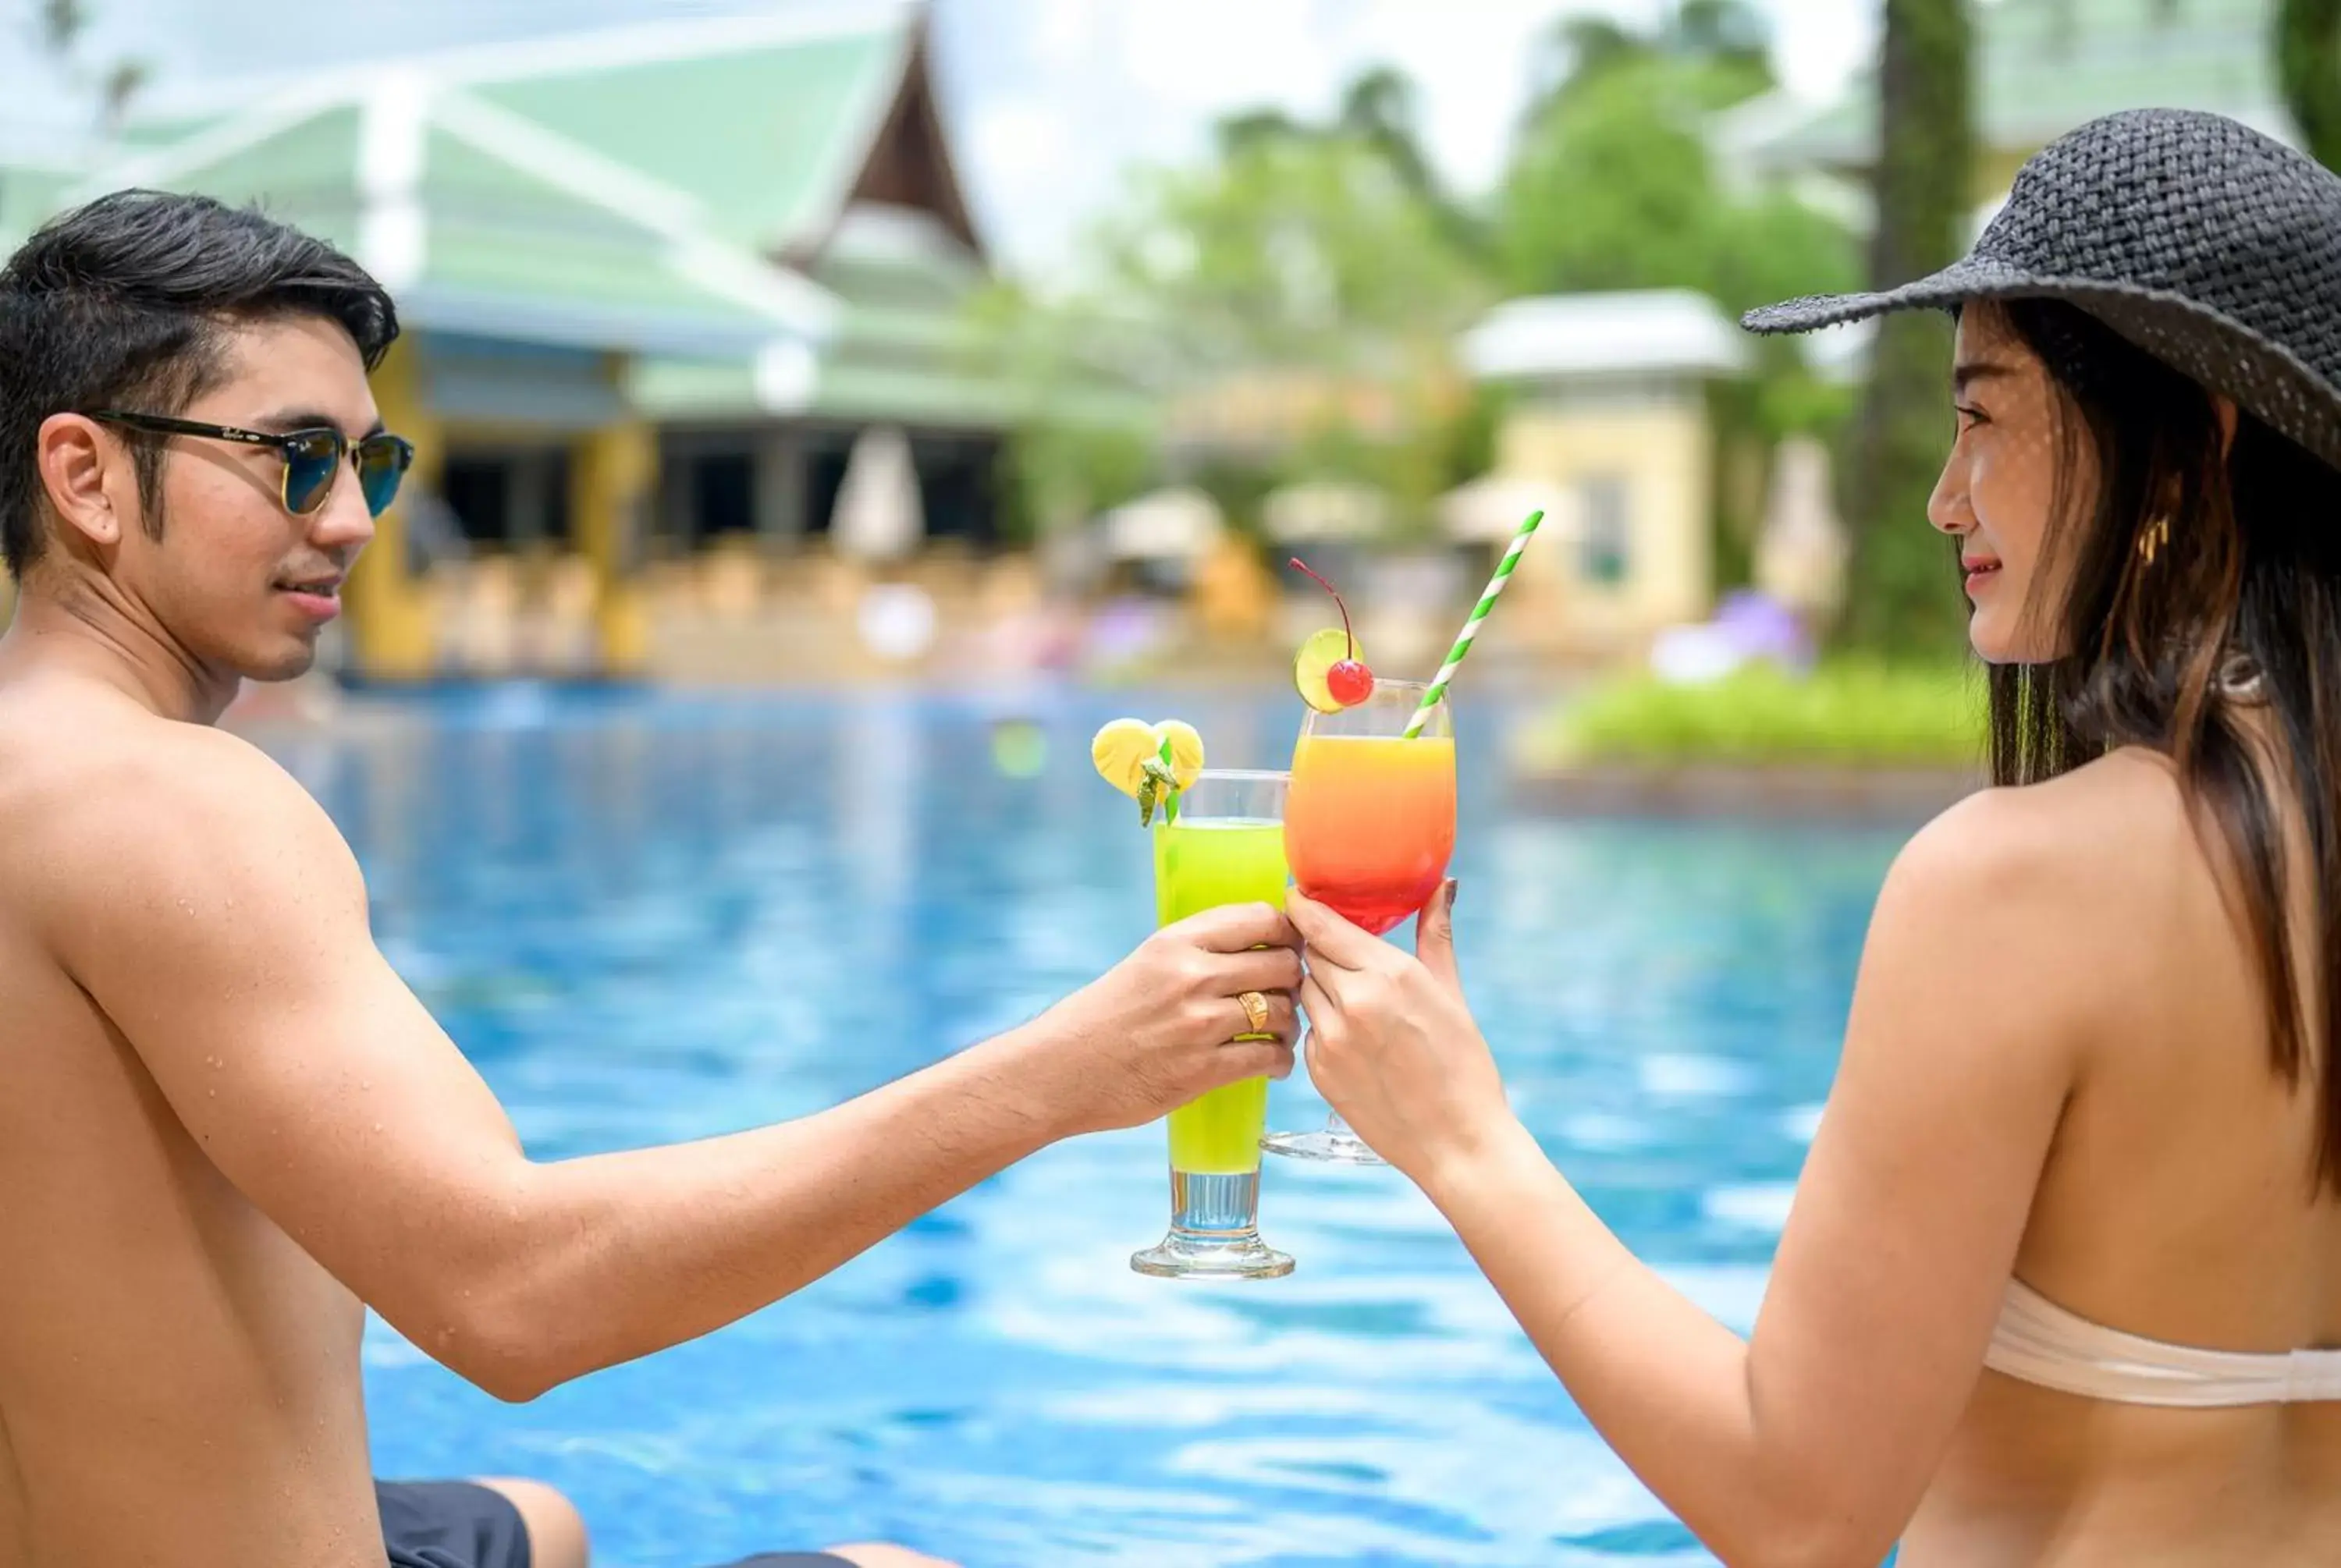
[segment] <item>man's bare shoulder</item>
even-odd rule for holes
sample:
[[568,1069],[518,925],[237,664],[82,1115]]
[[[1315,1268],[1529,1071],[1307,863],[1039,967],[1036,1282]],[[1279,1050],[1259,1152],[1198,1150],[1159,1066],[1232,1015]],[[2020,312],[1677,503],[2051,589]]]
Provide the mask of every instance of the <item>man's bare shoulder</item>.
[[7,781],[0,795],[12,901],[29,916],[76,918],[103,907],[118,918],[162,898],[183,908],[194,893],[208,889],[225,900],[299,867],[330,885],[358,876],[354,858],[321,806],[278,763],[243,738],[205,726],[164,719],[131,705],[51,691],[20,690],[0,695],[0,751]]

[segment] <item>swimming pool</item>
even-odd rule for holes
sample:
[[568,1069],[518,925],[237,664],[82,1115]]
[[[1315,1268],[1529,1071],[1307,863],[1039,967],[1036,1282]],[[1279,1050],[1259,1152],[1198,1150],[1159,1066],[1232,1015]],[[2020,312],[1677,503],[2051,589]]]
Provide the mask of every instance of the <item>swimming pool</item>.
[[[376,1466],[386,1474],[520,1473],[544,1476],[578,1498],[610,1568],[685,1568],[772,1546],[891,1537],[985,1568],[1064,1563],[1633,1564],[1709,1562],[1586,1426],[1428,1205],[1392,1173],[1269,1165],[1262,1229],[1300,1265],[1280,1283],[1195,1287],[1138,1277],[1126,1256],[1161,1235],[1168,1200],[1160,1127],[1075,1140],[991,1181],[797,1296],[716,1335],[508,1408],[470,1389],[375,1323],[366,1347]],[[369,874],[383,947],[493,1085],[534,1153],[555,1156],[713,1134],[818,1109],[1027,1017],[1119,958],[1150,928],[1149,855],[1131,810],[1088,769],[1086,737],[1116,712],[1192,719],[1220,765],[1282,765],[1298,713],[1290,696],[1062,696],[1040,708],[1047,765],[1028,779],[995,768],[986,704],[934,694],[737,699],[558,693],[518,687],[365,703],[332,734],[272,743],[348,832]],[[1463,708],[1458,920],[1467,984],[1523,1116],[1601,1214],[1698,1300],[1745,1329],[1832,1068],[1862,929],[1900,831],[1552,820],[1504,810],[1489,713]],[[1324,1109],[1302,1080],[1277,1087],[1271,1125],[1317,1125]]]

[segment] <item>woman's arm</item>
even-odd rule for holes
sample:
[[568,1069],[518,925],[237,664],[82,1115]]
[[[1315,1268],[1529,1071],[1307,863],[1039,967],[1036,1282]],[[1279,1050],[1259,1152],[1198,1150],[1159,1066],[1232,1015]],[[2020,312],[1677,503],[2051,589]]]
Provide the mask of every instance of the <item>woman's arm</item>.
[[1881,893],[1860,970],[1839,1074],[1806,1167],[1752,1339],[1743,1343],[1635,1258],[1559,1174],[1504,1104],[1499,1080],[1457,987],[1444,901],[1424,918],[1418,961],[1296,896],[1292,917],[1310,946],[1311,1077],[1363,1137],[1410,1175],[1441,1209],[1588,1417],[1648,1485],[1713,1549],[1733,1564],[1876,1564],[1912,1513],[1977,1378],[2041,1170],[2077,1070],[2088,966],[2076,962],[2069,888],[2022,803],[1988,794],[1971,799],[1918,835],[1898,860]]

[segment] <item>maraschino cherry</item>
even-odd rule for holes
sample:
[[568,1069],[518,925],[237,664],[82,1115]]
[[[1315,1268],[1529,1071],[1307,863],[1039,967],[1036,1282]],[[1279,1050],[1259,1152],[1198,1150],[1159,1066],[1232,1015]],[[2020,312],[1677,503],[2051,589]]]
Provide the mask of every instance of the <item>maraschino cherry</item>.
[[1325,688],[1330,696],[1345,707],[1354,707],[1367,700],[1373,692],[1376,679],[1368,666],[1355,657],[1356,642],[1344,600],[1330,582],[1295,556],[1290,563],[1323,587],[1334,598],[1342,616],[1344,636],[1348,640],[1350,656],[1331,665],[1325,675]]

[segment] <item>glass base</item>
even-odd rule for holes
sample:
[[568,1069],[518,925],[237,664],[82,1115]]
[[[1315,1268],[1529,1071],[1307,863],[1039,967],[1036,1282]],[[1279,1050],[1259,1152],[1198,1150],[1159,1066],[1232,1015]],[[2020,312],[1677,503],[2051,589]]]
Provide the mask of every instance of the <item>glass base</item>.
[[1172,1171],[1173,1221],[1161,1243],[1131,1255],[1132,1270],[1153,1277],[1255,1279],[1281,1277],[1294,1272],[1294,1259],[1267,1245],[1259,1236],[1256,1220],[1260,1179],[1258,1172],[1227,1175],[1197,1175]]
[[1263,1151],[1287,1157],[1318,1162],[1367,1166],[1387,1166],[1387,1162],[1348,1129],[1330,1127],[1320,1131],[1270,1134],[1260,1141]]

